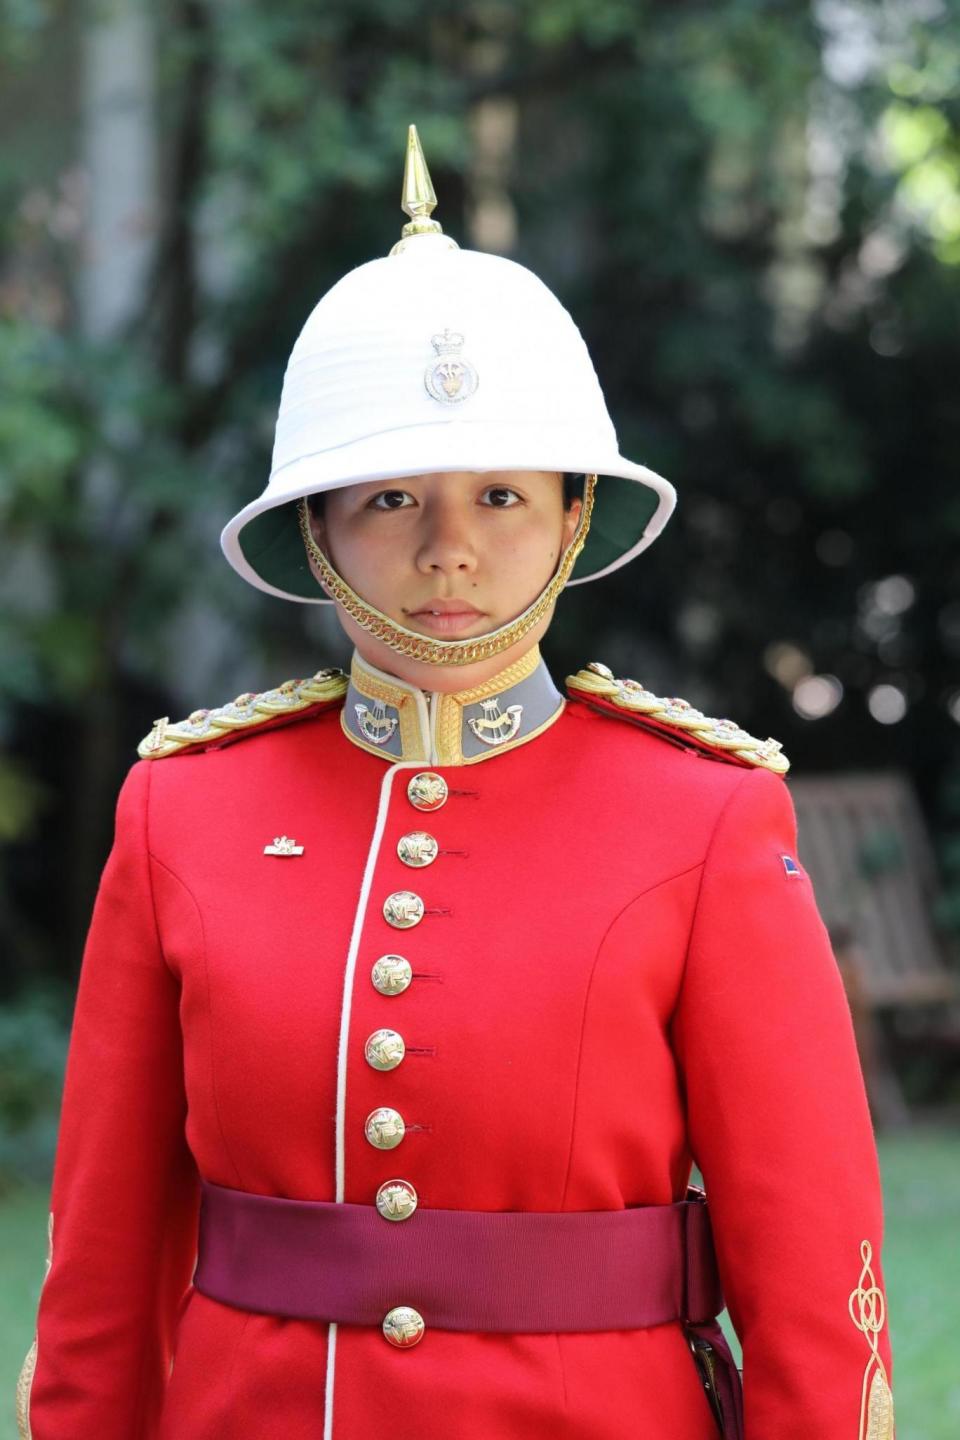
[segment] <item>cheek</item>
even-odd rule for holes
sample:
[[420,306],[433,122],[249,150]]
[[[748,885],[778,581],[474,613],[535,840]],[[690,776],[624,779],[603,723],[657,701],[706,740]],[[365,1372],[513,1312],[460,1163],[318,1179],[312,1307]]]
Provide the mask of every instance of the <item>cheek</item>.
[[376,587],[396,572],[402,548],[375,526],[365,526],[361,523],[333,525],[328,529],[328,551],[335,567],[353,587],[364,593],[371,593],[371,587]]
[[539,592],[553,574],[565,542],[559,521],[554,525],[539,525],[515,534],[510,539],[497,545],[493,563],[500,573],[502,581],[510,585],[520,597]]
[[561,516],[551,516],[542,519],[535,527],[531,526],[528,532],[522,535],[518,548],[530,562],[555,563],[567,541],[564,525]]

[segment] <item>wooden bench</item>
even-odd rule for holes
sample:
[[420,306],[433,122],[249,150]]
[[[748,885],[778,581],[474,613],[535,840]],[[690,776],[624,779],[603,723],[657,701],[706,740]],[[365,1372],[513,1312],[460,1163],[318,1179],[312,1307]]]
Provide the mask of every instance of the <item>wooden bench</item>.
[[788,781],[797,814],[799,859],[809,873],[846,987],[872,1109],[878,1122],[893,1124],[907,1120],[907,1108],[878,1021],[878,1012],[912,1013],[903,1030],[922,1037],[924,1043],[960,1053],[960,982],[950,962],[956,959],[955,947],[936,931],[932,918],[939,888],[934,855],[912,783],[904,772],[812,774]]

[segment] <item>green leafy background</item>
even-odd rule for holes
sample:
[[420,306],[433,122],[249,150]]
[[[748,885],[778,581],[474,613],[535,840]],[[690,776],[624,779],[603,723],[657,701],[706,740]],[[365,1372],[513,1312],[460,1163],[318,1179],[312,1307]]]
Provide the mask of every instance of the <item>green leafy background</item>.
[[[960,8],[955,0],[916,4],[579,0],[468,0],[456,7],[422,0],[233,0],[161,0],[149,10],[158,184],[143,298],[120,331],[98,340],[82,323],[85,209],[80,72],[88,34],[124,4],[2,0],[0,26],[0,933],[3,945],[0,1040],[3,1174],[42,1181],[50,1154],[60,1052],[92,897],[110,839],[116,791],[155,715],[179,715],[346,659],[346,647],[330,616],[249,590],[218,553],[222,523],[265,484],[285,358],[312,304],[349,267],[387,251],[398,235],[400,174],[407,123],[417,121],[439,197],[438,219],[464,245],[493,240],[543,277],[572,311],[590,346],[624,450],[675,481],[680,506],[663,535],[631,568],[564,596],[544,651],[558,677],[593,658],[783,743],[796,771],[899,768],[912,774],[937,849],[942,895],[935,918],[948,946],[960,923],[960,390]],[[818,720],[797,713],[793,685],[812,673],[842,685],[842,701]],[[905,1437],[956,1433],[956,1383],[931,1420],[901,1428]],[[880,724],[869,697],[884,684],[902,696],[903,718]]]

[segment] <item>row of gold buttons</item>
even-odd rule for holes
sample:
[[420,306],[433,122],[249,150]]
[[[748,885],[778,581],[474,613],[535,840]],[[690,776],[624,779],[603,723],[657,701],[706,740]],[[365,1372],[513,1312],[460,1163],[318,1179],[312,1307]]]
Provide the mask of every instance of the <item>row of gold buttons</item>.
[[[401,1177],[383,1182],[376,1193],[376,1208],[383,1219],[403,1222],[413,1214],[419,1201],[414,1185]],[[402,1305],[391,1308],[381,1324],[385,1338],[399,1348],[408,1348],[419,1342],[426,1328],[422,1315],[413,1307]],[[366,1062],[379,1071],[393,1070],[405,1056],[405,1043],[398,1031],[385,1027],[373,1031],[364,1044]],[[405,1125],[402,1115],[392,1107],[382,1106],[369,1113],[365,1123],[365,1137],[378,1149],[393,1149],[404,1139]],[[371,981],[379,993],[389,997],[402,993],[410,985],[413,971],[407,958],[391,954],[380,957],[372,966]],[[447,801],[449,790],[443,777],[433,772],[417,772],[407,784],[407,797],[413,807],[424,812],[436,811]],[[410,929],[421,922],[425,909],[422,897],[411,891],[397,891],[387,897],[382,908],[385,920],[396,929]],[[426,831],[413,831],[400,838],[396,850],[402,863],[412,868],[424,868],[434,862],[440,850],[437,840]]]

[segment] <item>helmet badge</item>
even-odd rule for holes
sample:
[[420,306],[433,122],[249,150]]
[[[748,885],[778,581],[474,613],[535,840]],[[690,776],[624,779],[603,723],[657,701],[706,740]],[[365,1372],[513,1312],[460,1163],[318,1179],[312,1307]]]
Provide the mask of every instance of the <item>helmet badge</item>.
[[476,391],[479,381],[477,371],[470,361],[460,353],[465,342],[463,335],[447,328],[443,332],[432,336],[431,343],[436,353],[437,359],[427,367],[424,374],[424,384],[430,396],[442,404],[457,404],[470,397]]

